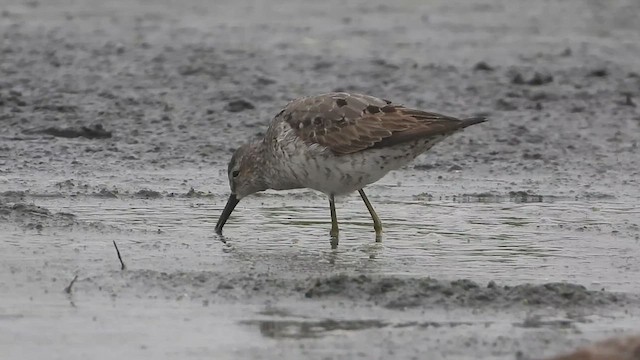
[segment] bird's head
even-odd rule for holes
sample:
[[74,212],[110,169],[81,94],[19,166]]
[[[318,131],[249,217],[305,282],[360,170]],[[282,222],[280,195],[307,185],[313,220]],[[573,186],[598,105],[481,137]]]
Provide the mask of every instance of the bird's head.
[[263,178],[261,168],[263,160],[262,157],[262,151],[260,147],[260,143],[250,143],[239,147],[234,153],[228,165],[228,176],[231,194],[216,226],[216,233],[221,234],[222,228],[240,199],[257,192],[266,190],[267,186]]

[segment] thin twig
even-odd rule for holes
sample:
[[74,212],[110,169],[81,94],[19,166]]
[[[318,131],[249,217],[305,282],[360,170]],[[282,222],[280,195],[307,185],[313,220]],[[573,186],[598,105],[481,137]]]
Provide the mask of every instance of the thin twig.
[[126,268],[126,267],[123,261],[119,250],[115,241],[114,239],[113,242],[113,243],[117,253],[118,258],[121,264],[121,270],[125,270]]
[[72,288],[74,284],[78,278],[78,275],[75,275],[75,276],[71,281],[69,284],[64,290],[67,294],[71,294],[72,292]]

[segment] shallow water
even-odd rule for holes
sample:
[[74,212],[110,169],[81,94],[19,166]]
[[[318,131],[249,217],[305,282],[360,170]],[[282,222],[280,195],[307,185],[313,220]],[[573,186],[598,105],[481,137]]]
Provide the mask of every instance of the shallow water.
[[[132,197],[102,199],[89,196],[41,196],[34,203],[53,211],[73,213],[78,221],[114,227],[120,233],[143,233],[168,252],[168,247],[207,245],[208,259],[213,265],[225,262],[220,256],[234,254],[248,262],[267,263],[274,269],[297,271],[299,266],[309,273],[321,273],[328,266],[348,267],[355,266],[374,272],[426,276],[446,279],[471,278],[481,283],[493,280],[508,283],[569,281],[596,288],[633,293],[640,292],[639,284],[634,280],[640,273],[636,260],[640,255],[637,221],[640,211],[636,205],[637,199],[608,197],[592,199],[535,194],[531,195],[500,193],[488,182],[483,193],[453,195],[446,193],[406,194],[416,187],[421,174],[404,170],[389,177],[404,176],[402,185],[391,185],[388,179],[367,191],[384,224],[384,240],[376,244],[369,214],[357,195],[341,198],[337,205],[341,233],[338,251],[330,251],[328,234],[329,222],[327,201],[324,195],[305,190],[292,192],[271,192],[242,200],[224,230],[225,247],[212,230],[225,202],[224,185],[218,195],[187,199],[181,195],[160,195],[155,200]],[[96,233],[92,242],[104,243],[105,239]],[[470,180],[460,178],[457,183],[462,187]],[[16,246],[23,235],[18,233],[14,242]],[[127,239],[120,246],[127,249]],[[483,187],[476,179],[474,186]]]
[[[302,284],[276,284],[271,291],[259,279],[312,279],[332,274],[360,274],[409,278],[429,277],[444,280],[471,279],[481,285],[491,282],[513,286],[525,283],[572,282],[591,289],[634,294],[640,293],[637,280],[640,270],[637,226],[638,210],[631,200],[607,197],[596,199],[517,193],[501,193],[494,188],[495,181],[473,183],[485,193],[455,195],[439,190],[409,195],[423,176],[419,171],[405,169],[367,191],[385,226],[384,241],[377,244],[366,208],[356,194],[338,201],[341,241],[337,251],[329,248],[327,199],[311,191],[271,192],[243,200],[225,229],[225,245],[212,230],[225,202],[224,187],[216,194],[188,198],[182,193],[158,193],[147,199],[122,193],[116,198],[102,198],[89,194],[65,195],[55,191],[27,195],[26,200],[53,212],[74,213],[76,225],[69,228],[54,225],[42,228],[4,227],[3,268],[13,274],[3,282],[6,291],[20,283],[3,302],[3,331],[10,336],[3,346],[14,359],[42,356],[47,352],[19,345],[29,341],[48,345],[47,350],[77,359],[98,352],[97,359],[117,356],[181,356],[222,358],[321,357],[325,346],[345,347],[345,352],[372,356],[388,351],[382,344],[371,346],[370,337],[393,339],[392,348],[406,356],[422,353],[418,343],[438,334],[440,357],[474,358],[460,347],[479,346],[485,356],[510,358],[512,351],[532,350],[550,340],[549,329],[577,331],[587,337],[598,337],[602,329],[633,330],[639,314],[630,308],[602,311],[587,307],[558,311],[545,308],[520,308],[506,302],[507,311],[448,306],[447,312],[429,306],[418,310],[392,311],[365,302],[357,306],[348,299],[304,301],[293,295]],[[117,242],[128,269],[121,273],[111,241]],[[74,273],[80,276],[71,295],[63,292]],[[35,337],[28,330],[36,327],[45,330]],[[403,178],[402,187],[393,181],[396,175]],[[238,287],[238,279],[255,279]],[[348,346],[342,337],[350,333]],[[103,339],[93,344],[96,335]]]

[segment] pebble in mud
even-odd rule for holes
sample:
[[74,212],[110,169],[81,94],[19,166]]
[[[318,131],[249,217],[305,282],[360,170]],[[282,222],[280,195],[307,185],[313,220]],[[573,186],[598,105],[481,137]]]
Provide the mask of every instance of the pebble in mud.
[[511,83],[518,85],[525,85],[538,86],[547,84],[553,82],[554,79],[552,75],[548,74],[543,74],[539,72],[535,72],[531,78],[527,79],[520,73],[516,73],[512,78]]
[[248,101],[243,99],[237,99],[239,100],[235,100],[231,101],[226,105],[225,110],[229,112],[242,112],[240,111],[255,109],[254,105]]
[[483,71],[490,72],[495,70],[494,67],[491,66],[487,63],[483,61],[477,63],[476,64],[473,68],[473,70],[478,71]]

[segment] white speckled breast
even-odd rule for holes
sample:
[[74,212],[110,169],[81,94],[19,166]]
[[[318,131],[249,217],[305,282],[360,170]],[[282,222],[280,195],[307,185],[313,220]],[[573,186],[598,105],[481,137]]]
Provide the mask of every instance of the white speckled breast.
[[276,150],[270,167],[276,171],[268,178],[278,179],[277,183],[270,184],[273,189],[285,189],[305,187],[320,191],[326,194],[340,195],[353,192],[379,180],[389,172],[404,166],[447,136],[440,136],[419,140],[382,149],[370,149],[366,151],[345,155],[336,155],[327,149],[320,146],[309,147],[285,129],[282,137],[272,143]]

